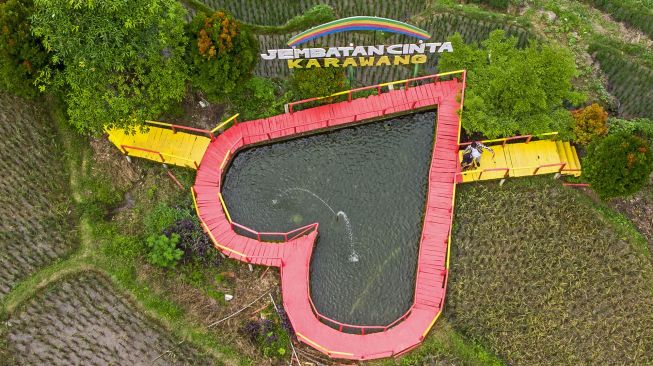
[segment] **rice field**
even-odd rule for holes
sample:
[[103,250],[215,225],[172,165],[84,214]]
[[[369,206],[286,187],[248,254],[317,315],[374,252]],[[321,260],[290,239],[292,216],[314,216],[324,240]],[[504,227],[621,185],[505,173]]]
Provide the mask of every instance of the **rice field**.
[[71,223],[72,208],[69,196],[68,178],[63,165],[63,153],[57,139],[56,128],[48,118],[43,108],[19,98],[0,93],[0,169],[3,173],[0,178],[0,226],[0,298],[4,297],[18,282],[39,268],[48,264],[70,252],[76,244],[76,238]]
[[17,364],[34,365],[70,365],[74,364],[95,365],[212,365],[215,361],[187,343],[183,343],[171,336],[170,332],[144,315],[125,297],[117,293],[111,284],[101,275],[88,272],[75,277],[65,279],[28,301],[21,310],[6,322],[6,343]]
[[653,84],[653,70],[642,63],[636,60],[629,59],[621,50],[611,47],[598,44],[594,44],[590,46],[590,51],[599,63],[601,68],[608,78],[608,90],[619,99],[618,111],[620,115],[627,118],[636,117],[642,117],[653,118],[653,93],[651,93],[651,87]]
[[653,272],[647,249],[636,246],[630,238],[593,208],[594,203],[581,192],[563,187],[560,183],[549,178],[511,180],[502,188],[495,182],[461,185],[457,194],[448,299],[445,316],[464,335],[486,346],[509,364],[524,365],[580,365],[653,364]]
[[327,4],[334,8],[337,17],[345,17],[363,15],[386,17],[401,20],[406,20],[424,10],[426,2],[422,0],[388,1],[362,0],[299,0],[289,1],[267,0],[242,0],[238,1],[226,0],[200,0],[206,5],[216,10],[221,9],[228,10],[237,18],[247,23],[261,25],[282,25],[290,19],[319,4]]

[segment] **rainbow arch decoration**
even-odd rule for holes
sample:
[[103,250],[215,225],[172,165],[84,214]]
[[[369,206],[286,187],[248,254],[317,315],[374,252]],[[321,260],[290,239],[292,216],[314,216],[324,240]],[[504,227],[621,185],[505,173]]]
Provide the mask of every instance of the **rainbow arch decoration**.
[[326,35],[343,32],[360,30],[367,31],[382,31],[406,35],[415,37],[421,40],[427,40],[431,38],[430,34],[424,30],[409,24],[395,20],[386,18],[370,16],[353,16],[332,21],[309,29],[294,36],[288,41],[288,45],[292,47]]

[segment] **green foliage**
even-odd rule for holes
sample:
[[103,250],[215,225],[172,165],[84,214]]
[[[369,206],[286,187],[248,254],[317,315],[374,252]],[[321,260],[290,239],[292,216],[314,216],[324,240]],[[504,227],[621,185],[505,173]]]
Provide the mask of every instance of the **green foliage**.
[[608,131],[607,123],[608,115],[599,104],[593,103],[593,104],[582,109],[574,111],[572,113],[574,120],[574,125],[573,129],[577,142],[584,145],[589,143],[599,137],[606,135]]
[[334,93],[347,89],[348,83],[344,69],[331,67],[328,68],[293,69],[293,73],[289,79],[290,92],[294,100],[308,99],[308,98],[328,96]]
[[48,55],[40,40],[31,33],[31,25],[29,19],[34,10],[33,0],[8,0],[0,2],[0,89],[4,89],[13,94],[26,97],[34,97],[38,91],[34,84],[39,71],[48,65]]
[[287,21],[283,26],[247,25],[253,31],[260,34],[283,34],[295,31],[302,31],[311,27],[337,19],[331,6],[324,4],[319,4],[307,10],[307,11],[300,15],[295,16]]
[[230,98],[231,103],[234,109],[234,113],[240,113],[239,119],[244,120],[249,120],[268,117],[272,115],[283,113],[283,106],[287,101],[285,96],[279,96],[274,83],[270,79],[257,77],[253,77],[237,88]]
[[510,4],[510,0],[471,0],[470,3],[477,3],[487,5],[495,9],[502,10],[506,10]]
[[608,119],[608,134],[615,134],[620,133],[635,134],[644,137],[650,140],[653,140],[653,123],[650,119],[642,118],[638,118],[630,120],[621,119],[614,117]]
[[173,225],[176,221],[191,217],[190,213],[187,210],[171,207],[164,203],[160,202],[155,206],[147,211],[143,220],[145,235],[159,235],[166,229]]
[[251,32],[244,28],[230,15],[221,10],[210,15],[199,13],[189,26],[190,32],[191,46],[189,50],[189,58],[192,65],[191,76],[192,85],[202,91],[209,100],[215,102],[221,101],[249,78],[258,58],[258,44]]
[[450,38],[455,52],[442,54],[439,65],[441,72],[463,69],[468,69],[468,78],[464,110],[463,126],[468,133],[480,132],[490,138],[519,134],[540,133],[554,131],[564,132],[569,129],[571,115],[563,107],[563,102],[579,103],[584,97],[572,91],[571,79],[577,74],[573,57],[568,50],[548,45],[530,45],[524,49],[518,49],[516,37],[506,38],[504,30],[495,30],[480,48],[475,45],[466,45],[459,33]]
[[588,0],[592,5],[608,13],[616,20],[622,22],[639,29],[653,39],[653,1],[649,0]]
[[179,235],[173,233],[170,238],[163,234],[161,235],[152,235],[147,238],[147,246],[149,250],[147,257],[148,262],[159,267],[168,268],[174,267],[183,255],[183,251],[175,247],[179,241]]
[[588,154],[584,161],[583,174],[591,184],[593,189],[603,198],[631,195],[643,187],[648,181],[653,168],[653,154],[651,150],[650,142],[643,138],[625,133],[617,133],[589,145]]
[[176,0],[135,0],[127,2],[118,0],[92,1],[67,1],[35,0],[36,9],[33,18],[33,33],[41,38],[46,49],[52,53],[52,62],[63,69],[59,71],[51,68],[44,69],[39,78],[42,90],[51,87],[65,91],[70,121],[81,132],[101,133],[105,127],[129,127],[140,124],[145,120],[155,118],[185,94],[186,67],[183,61],[185,39],[183,31],[184,10]]

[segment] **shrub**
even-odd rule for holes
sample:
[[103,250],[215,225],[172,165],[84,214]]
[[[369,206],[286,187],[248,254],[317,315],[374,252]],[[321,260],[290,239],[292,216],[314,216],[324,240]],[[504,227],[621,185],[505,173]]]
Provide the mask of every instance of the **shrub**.
[[606,198],[629,195],[638,191],[642,186],[646,184],[653,169],[653,154],[648,140],[640,137],[623,133],[618,133],[594,142],[589,145],[584,167],[584,174],[594,189],[601,197]]
[[219,102],[236,89],[237,86],[249,78],[258,58],[258,44],[252,34],[230,15],[223,11],[219,11],[209,15],[200,12],[190,24],[190,34],[191,44],[189,57],[192,65],[191,82],[193,86],[204,92],[207,99],[214,102]]
[[581,144],[585,145],[599,137],[605,136],[608,131],[607,121],[608,115],[600,105],[593,103],[593,104],[584,108],[572,112],[574,119],[574,126],[573,130],[576,136],[576,141]]
[[283,112],[283,106],[287,101],[285,96],[278,96],[276,90],[275,86],[269,79],[257,77],[253,77],[245,83],[238,87],[230,97],[231,102],[235,110],[234,112],[240,113],[240,120],[249,120],[268,117],[275,114],[279,114]]
[[179,235],[173,233],[169,239],[166,235],[152,235],[147,238],[147,246],[149,250],[147,257],[148,263],[165,268],[170,268],[176,265],[183,255],[183,251],[176,247],[179,240]]
[[573,104],[579,103],[584,99],[583,95],[572,91],[571,80],[577,73],[573,57],[569,51],[559,47],[532,44],[523,49],[517,49],[517,39],[513,37],[506,38],[503,30],[490,32],[490,37],[482,43],[482,47],[465,44],[459,33],[450,38],[455,52],[443,54],[439,62],[440,72],[467,69],[467,89],[465,95],[463,126],[469,134],[479,132],[490,138],[520,134],[533,134],[554,131],[564,133],[569,130],[571,116],[562,104],[569,101]]
[[294,100],[299,100],[318,97],[328,96],[332,94],[347,89],[348,83],[344,69],[338,68],[330,68],[294,69],[289,81],[290,91]]
[[38,91],[34,84],[39,73],[48,63],[49,58],[45,49],[40,40],[32,34],[29,18],[34,10],[33,0],[9,0],[0,2],[0,88],[4,89],[13,94],[26,97],[31,97],[36,95]]
[[630,134],[634,134],[648,139],[653,141],[653,123],[650,119],[642,118],[637,118],[630,120],[621,119],[614,117],[608,119],[608,133],[611,134],[625,133]]
[[61,70],[44,69],[39,78],[42,89],[49,87],[65,91],[70,121],[81,132],[102,133],[105,127],[131,127],[157,117],[185,95],[186,66],[183,59],[185,44],[183,29],[185,11],[177,0],[147,0],[59,1],[35,0],[35,11],[32,17],[33,33],[41,38],[45,46],[52,55],[51,59]]
[[164,234],[169,237],[175,235],[179,236],[178,248],[183,251],[182,263],[188,262],[195,258],[205,262],[211,262],[218,265],[221,262],[216,250],[215,251],[208,237],[201,229],[199,222],[196,218],[185,218],[177,221],[164,230]]
[[254,320],[249,320],[245,325],[240,328],[240,333],[246,337],[254,344],[260,347],[265,357],[273,357],[281,359],[285,357],[290,346],[290,338],[280,323],[276,315],[271,315],[275,317],[275,321],[268,319],[262,319],[258,318]]

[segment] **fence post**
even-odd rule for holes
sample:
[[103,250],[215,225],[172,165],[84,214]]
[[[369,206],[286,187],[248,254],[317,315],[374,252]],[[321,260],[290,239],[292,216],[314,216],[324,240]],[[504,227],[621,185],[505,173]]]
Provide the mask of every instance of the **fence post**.
[[176,134],[177,132],[174,124],[170,126],[172,127],[171,128],[173,132],[173,134]]
[[351,102],[352,100],[352,92],[353,91],[349,90],[348,95],[348,101]]
[[377,95],[380,95],[381,93],[381,86],[379,85],[377,85]]
[[409,88],[409,80],[406,80],[405,85],[405,90],[406,92]]

